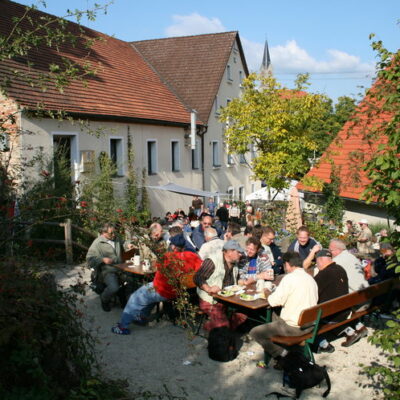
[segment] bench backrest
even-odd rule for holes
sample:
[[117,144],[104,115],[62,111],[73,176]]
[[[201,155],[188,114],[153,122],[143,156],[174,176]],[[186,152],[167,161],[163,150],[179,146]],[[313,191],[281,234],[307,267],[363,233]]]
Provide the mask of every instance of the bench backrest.
[[328,301],[309,308],[302,311],[300,315],[298,325],[302,326],[313,322],[317,319],[319,310],[322,310],[321,318],[328,316],[364,303],[374,298],[390,291],[395,282],[396,278],[390,279],[380,283],[374,284],[366,288]]

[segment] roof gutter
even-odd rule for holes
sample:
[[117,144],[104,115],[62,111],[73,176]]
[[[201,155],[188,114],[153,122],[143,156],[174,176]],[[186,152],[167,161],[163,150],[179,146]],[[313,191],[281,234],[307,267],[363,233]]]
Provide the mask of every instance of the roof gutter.
[[[135,123],[139,123],[155,125],[181,127],[186,128],[190,125],[190,121],[186,122],[182,122],[168,121],[153,119],[149,119],[134,117],[121,116],[98,114],[87,113],[69,112],[65,112],[65,116],[75,118],[96,120],[101,121],[109,121],[125,123],[130,122]],[[34,109],[24,108],[24,112],[25,111],[35,114],[38,112]],[[60,110],[48,110],[49,113],[58,113]]]
[[[358,199],[350,198],[348,197],[338,196],[342,199],[346,201],[350,201],[358,203],[361,203],[365,204],[366,202],[366,201]],[[299,189],[299,192],[320,196],[324,196],[323,193],[319,192],[315,192]],[[379,205],[379,203],[371,201],[367,204],[375,205]]]

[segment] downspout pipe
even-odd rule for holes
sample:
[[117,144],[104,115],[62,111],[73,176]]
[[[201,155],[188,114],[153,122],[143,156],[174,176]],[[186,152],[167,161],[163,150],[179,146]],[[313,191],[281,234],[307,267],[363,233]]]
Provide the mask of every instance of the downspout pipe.
[[205,186],[205,181],[204,162],[204,137],[208,129],[208,126],[206,125],[198,127],[197,130],[197,134],[200,136],[201,140],[201,163],[202,183],[202,190],[206,191]]

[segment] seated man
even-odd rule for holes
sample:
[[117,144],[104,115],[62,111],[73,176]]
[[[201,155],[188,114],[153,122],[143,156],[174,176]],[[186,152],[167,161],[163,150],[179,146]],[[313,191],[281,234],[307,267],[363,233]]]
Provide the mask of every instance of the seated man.
[[[368,283],[372,284],[376,283],[399,276],[399,273],[396,273],[396,269],[400,264],[396,257],[395,250],[391,244],[387,242],[382,242],[384,243],[380,243],[380,251],[381,255],[374,262],[374,269],[376,276],[370,279]],[[393,267],[388,268],[390,264]]]
[[[316,253],[316,261],[318,272],[314,279],[315,279],[318,287],[318,303],[322,303],[335,298],[348,294],[349,290],[348,278],[345,269],[333,261],[331,252],[327,249],[322,249]],[[326,339],[323,335],[317,338],[318,347],[316,352],[332,352],[336,350]],[[324,322],[333,323],[345,320],[349,314],[349,310],[345,310],[324,318]],[[336,334],[332,331],[331,331],[328,336]]]
[[139,324],[145,324],[153,307],[159,302],[170,300],[176,298],[176,288],[170,283],[174,282],[178,283],[181,276],[186,273],[191,271],[195,271],[200,268],[201,261],[197,254],[183,250],[185,245],[185,240],[182,233],[172,237],[170,241],[172,250],[164,255],[162,263],[156,263],[157,270],[153,281],[144,285],[133,293],[130,297],[123,311],[120,321],[116,326],[112,327],[112,332],[116,334],[126,335],[130,334],[129,326],[131,322],[135,322]]
[[239,273],[237,264],[241,256],[244,251],[237,242],[230,240],[225,243],[221,251],[212,255],[203,261],[201,268],[195,273],[194,281],[197,287],[197,291],[199,298],[199,303],[200,309],[206,313],[211,319],[204,324],[204,330],[210,330],[214,328],[225,326],[229,326],[234,329],[248,318],[244,314],[234,313],[229,321],[226,315],[226,306],[213,299],[212,295],[218,293],[224,287],[237,284],[239,277]]
[[282,254],[280,248],[274,243],[275,235],[275,231],[270,227],[268,226],[263,228],[262,234],[260,239],[262,246],[266,252],[272,264],[275,274],[278,275],[284,273],[283,269],[283,265]]
[[191,242],[190,237],[187,237],[185,232],[183,231],[182,226],[180,223],[174,222],[172,226],[168,231],[170,238],[179,234],[182,234],[185,240],[184,252],[185,251],[190,251],[196,253],[197,253],[193,243]]
[[210,216],[205,215],[202,219],[199,225],[194,229],[193,228],[192,236],[192,240],[198,250],[200,250],[201,247],[205,241],[204,235],[204,231],[207,227],[211,227],[213,222],[213,220],[211,216]]
[[111,299],[118,291],[120,287],[118,275],[119,275],[119,271],[111,265],[122,263],[121,255],[123,250],[122,242],[115,236],[115,226],[111,223],[105,223],[101,228],[99,232],[100,236],[94,240],[89,249],[86,258],[89,267],[94,269],[106,286],[100,296],[102,309],[107,312],[111,311],[111,307],[110,303]]
[[[349,293],[360,290],[369,286],[369,285],[364,275],[364,271],[360,260],[347,250],[344,242],[338,239],[331,239],[329,246],[329,250],[333,257],[333,261],[341,266],[345,269],[348,279]],[[357,322],[354,329],[349,326],[343,331],[346,335],[346,341],[340,344],[345,347],[348,347],[356,342],[368,334],[367,329],[362,322]]]
[[258,238],[253,237],[249,237],[246,242],[246,252],[245,263],[243,267],[239,271],[240,278],[238,283],[241,285],[249,285],[259,279],[268,280],[273,280],[272,276],[267,272],[268,269],[272,269],[272,265],[269,259],[267,254],[262,249],[261,243]]
[[224,244],[223,240],[219,238],[216,229],[211,227],[207,227],[204,232],[205,242],[202,246],[198,254],[203,261],[208,258],[215,253],[221,252]]
[[265,292],[269,304],[273,307],[283,306],[279,317],[274,313],[272,322],[255,327],[250,332],[250,336],[264,348],[264,351],[276,360],[287,355],[287,350],[272,342],[270,338],[274,336],[300,336],[312,330],[312,327],[301,329],[298,325],[298,320],[300,315],[303,310],[316,305],[318,300],[318,288],[314,279],[302,268],[302,261],[298,253],[294,252],[287,252],[283,256],[285,275],[276,289],[272,294],[267,289]]
[[288,251],[293,251],[298,252],[303,262],[303,268],[307,270],[311,265],[315,257],[316,252],[317,252],[322,248],[318,242],[314,238],[310,237],[309,229],[305,226],[301,226],[296,233],[297,239],[290,244]]

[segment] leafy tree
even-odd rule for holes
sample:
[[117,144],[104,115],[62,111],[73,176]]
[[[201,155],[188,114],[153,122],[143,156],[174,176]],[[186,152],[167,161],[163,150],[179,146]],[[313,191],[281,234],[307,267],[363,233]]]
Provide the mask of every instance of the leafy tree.
[[[388,214],[394,217],[396,225],[400,225],[400,105],[400,49],[394,53],[387,50],[381,41],[373,41],[372,46],[379,56],[377,67],[377,79],[372,88],[368,90],[366,97],[361,106],[362,118],[357,121],[361,131],[362,140],[371,146],[372,153],[361,159],[364,170],[370,182],[363,194],[367,201],[373,201],[387,210]],[[394,319],[387,322],[385,329],[379,330],[368,340],[383,349],[387,361],[383,364],[377,363],[367,368],[367,372],[379,383],[382,388],[385,399],[390,400],[398,399],[400,395],[400,350],[399,341],[400,323],[400,310],[394,311]],[[397,258],[400,258],[400,232],[395,231],[390,235],[390,240],[397,250]],[[397,263],[396,272],[400,272],[400,267]]]
[[[363,167],[370,182],[363,194],[367,201],[374,201],[387,210],[388,214],[395,218],[395,225],[400,225],[400,107],[400,50],[394,53],[388,51],[383,45],[381,41],[372,42],[372,47],[378,53],[379,59],[377,66],[377,79],[373,87],[368,92],[362,110],[365,123],[363,124],[362,139],[373,146],[375,150],[368,159],[364,159],[365,163]],[[391,239],[397,249],[397,256],[400,257],[400,232],[393,232]]]
[[324,206],[324,212],[326,217],[330,220],[334,221],[336,225],[340,226],[342,223],[344,212],[344,203],[343,199],[339,196],[340,190],[340,176],[339,169],[332,165],[332,168],[330,176],[330,182],[324,184],[323,191],[326,200]]
[[[314,139],[317,144],[317,149],[315,156],[320,156],[334,139],[342,128],[345,122],[347,122],[353,114],[356,106],[356,100],[347,96],[341,96],[335,105],[333,105],[333,101],[329,98],[325,103],[325,109],[322,121],[317,121],[314,127],[315,132],[314,135]],[[314,156],[313,154],[309,156]]]
[[225,133],[227,144],[231,152],[242,154],[248,151],[250,145],[256,145],[257,155],[252,161],[252,167],[255,177],[264,181],[270,187],[280,190],[288,186],[288,180],[301,177],[310,167],[308,159],[311,151],[318,150],[314,134],[316,125],[321,124],[325,115],[328,100],[324,95],[307,93],[303,90],[308,86],[307,75],[299,75],[294,91],[283,87],[271,76],[263,77],[252,74],[243,82],[244,90],[242,96],[233,100],[221,111],[221,121],[225,121],[227,126]]

